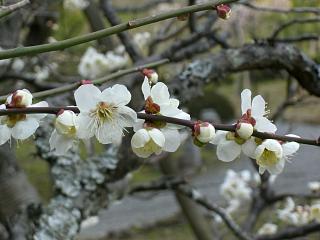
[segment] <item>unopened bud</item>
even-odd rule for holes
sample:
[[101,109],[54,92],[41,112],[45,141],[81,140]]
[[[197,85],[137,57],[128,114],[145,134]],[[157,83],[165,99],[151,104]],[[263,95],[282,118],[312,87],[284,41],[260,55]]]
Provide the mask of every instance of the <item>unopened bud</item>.
[[157,72],[153,71],[155,70],[149,69],[143,69],[142,72],[148,79],[150,83],[155,84],[158,82],[158,76]]
[[22,107],[26,107],[32,104],[32,100],[33,96],[32,95],[28,90],[24,89],[22,90],[18,90],[16,91],[7,98],[7,102],[5,103],[9,106],[7,107],[15,107],[17,108]]
[[61,111],[63,110],[59,111],[59,112],[55,122],[55,126],[58,133],[62,135],[67,135],[71,137],[75,135],[76,133],[76,115],[73,111],[67,110]]
[[221,4],[217,6],[216,9],[217,13],[219,17],[220,18],[225,20],[229,18],[231,13],[231,9],[228,5],[224,4]]
[[197,122],[194,126],[194,135],[197,140],[202,143],[207,143],[214,139],[215,133],[215,128],[210,123],[206,122]]
[[92,81],[90,80],[81,80],[80,83],[80,85],[92,84]]
[[253,128],[252,124],[248,123],[241,122],[237,124],[236,132],[239,137],[246,140],[250,138],[252,136],[253,132]]

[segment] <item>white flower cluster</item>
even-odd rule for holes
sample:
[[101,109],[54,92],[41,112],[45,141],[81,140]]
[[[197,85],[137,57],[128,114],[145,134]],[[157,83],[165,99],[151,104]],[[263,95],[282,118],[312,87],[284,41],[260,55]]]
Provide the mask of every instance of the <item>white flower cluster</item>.
[[[14,115],[0,116],[0,145],[4,144],[5,142],[10,141],[11,137],[12,137],[18,140],[24,140],[30,137],[36,130],[39,126],[39,121],[47,115],[45,114],[16,114]],[[0,109],[16,108],[35,107],[46,107],[48,106],[47,102],[43,101],[36,104],[32,104],[32,94],[26,89],[18,90],[12,94],[9,95],[7,99],[5,104],[0,105]]]
[[89,5],[89,1],[87,0],[64,0],[63,5],[64,3],[64,7],[70,10],[79,9],[81,10],[85,8]]
[[[240,156],[241,152],[251,158],[256,159],[256,162],[259,166],[259,171],[261,175],[266,169],[272,174],[278,174],[282,172],[286,161],[291,156],[299,149],[299,144],[295,142],[284,143],[276,140],[270,139],[262,140],[252,136],[254,130],[262,132],[275,133],[278,128],[265,117],[266,113],[265,108],[266,104],[263,98],[259,95],[254,97],[251,102],[251,91],[248,89],[244,89],[241,94],[241,110],[243,115],[238,121],[236,125],[236,132],[217,131],[216,137],[213,139],[212,143],[217,145],[217,156],[219,160],[227,162],[233,161],[235,159]],[[299,137],[298,136],[290,134],[289,136]]]
[[91,47],[89,47],[86,51],[82,57],[79,65],[78,66],[78,70],[79,74],[83,77],[92,79],[93,78],[100,77],[106,73],[119,68],[123,67],[127,65],[129,60],[128,56],[119,55],[114,53],[110,51],[105,54],[99,53],[95,48]]
[[[251,92],[247,89],[242,92],[242,109],[243,115],[237,123],[237,128],[235,132],[218,131],[216,135],[214,125],[202,121],[190,122],[190,115],[179,108],[179,100],[171,97],[167,86],[162,82],[158,82],[158,75],[155,71],[145,68],[142,72],[145,76],[142,86],[142,92],[145,101],[142,113],[151,115],[168,117],[186,124],[174,124],[163,121],[150,119],[146,120],[138,119],[135,111],[126,106],[131,100],[131,94],[125,86],[117,84],[102,91],[88,81],[84,81],[82,86],[77,89],[74,94],[76,104],[80,112],[78,115],[68,110],[59,112],[55,122],[55,128],[49,141],[52,149],[58,154],[63,154],[71,148],[78,139],[90,139],[94,135],[101,144],[120,144],[125,128],[132,127],[135,133],[131,140],[131,146],[135,154],[140,157],[146,158],[154,154],[159,154],[163,151],[175,152],[181,144],[181,138],[179,130],[188,125],[192,128],[192,136],[196,145],[201,146],[211,143],[217,144],[217,155],[220,160],[231,161],[239,155],[241,150],[249,156],[256,159],[261,174],[267,169],[271,174],[277,174],[281,172],[288,157],[298,150],[299,144],[294,142],[284,143],[270,139],[263,140],[251,137],[253,130],[274,132],[276,128],[264,115],[265,102],[261,96],[256,96],[251,103]],[[21,140],[28,138],[35,132],[39,125],[39,120],[43,118],[45,114],[11,114],[0,117],[0,145],[6,142],[12,137]],[[241,173],[241,177],[230,171],[221,189],[224,196],[238,206],[235,200],[248,199],[251,191],[247,183],[250,179],[249,174]],[[1,105],[0,109],[48,106],[46,102],[32,104],[32,95],[28,90],[24,89],[15,92],[9,96],[5,104]],[[234,195],[227,196],[228,192]]]
[[312,181],[314,182],[309,182],[308,184],[308,188],[310,189],[312,193],[316,194],[320,194],[320,182],[318,181]]
[[296,207],[295,203],[292,198],[288,197],[286,200],[285,208],[282,209],[277,211],[278,217],[281,220],[286,223],[291,225],[300,226],[308,223],[312,221],[315,221],[320,222],[320,202],[316,202],[311,205],[303,205],[305,206],[297,205]]
[[265,223],[265,224],[261,226],[261,229],[260,227],[257,233],[259,235],[268,235],[275,234],[277,232],[278,228],[278,226],[272,223]]
[[[129,56],[127,54],[123,45],[119,45],[114,51],[109,51],[104,54],[97,51],[95,48],[91,47],[88,48],[82,57],[78,66],[78,72],[82,77],[91,79],[95,78],[100,77],[107,73],[124,67],[129,64],[130,60]],[[134,35],[133,39],[136,44],[142,49],[150,42],[150,32],[141,32],[143,33],[138,33]]]
[[[139,157],[148,158],[152,153],[159,154],[163,151],[171,152],[175,152],[181,143],[180,132],[177,130],[182,128],[182,126],[178,125],[161,122],[147,121],[140,119],[139,118],[134,127],[135,134],[132,136],[131,145],[133,150]],[[142,90],[145,101],[145,105],[143,113],[153,114],[182,119],[190,120],[190,115],[179,109],[179,100],[170,97],[168,88],[163,82],[158,82],[151,87],[150,83],[155,82],[151,74],[149,79],[146,75],[142,85]]]

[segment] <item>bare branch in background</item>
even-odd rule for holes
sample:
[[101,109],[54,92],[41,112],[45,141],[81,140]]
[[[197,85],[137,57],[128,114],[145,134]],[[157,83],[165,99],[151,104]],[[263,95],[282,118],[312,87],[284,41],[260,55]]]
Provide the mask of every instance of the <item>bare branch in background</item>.
[[267,7],[259,6],[252,4],[247,1],[243,2],[236,3],[245,6],[254,10],[266,12],[285,13],[310,13],[318,15],[320,14],[320,8],[312,7],[303,7],[284,9],[275,8],[271,7]]

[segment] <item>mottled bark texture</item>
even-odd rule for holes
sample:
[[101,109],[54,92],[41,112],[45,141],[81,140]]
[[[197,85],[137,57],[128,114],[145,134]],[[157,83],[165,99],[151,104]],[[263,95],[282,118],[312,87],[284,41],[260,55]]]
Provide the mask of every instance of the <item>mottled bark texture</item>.
[[285,70],[298,81],[300,85],[313,95],[320,96],[320,65],[313,61],[297,48],[293,46],[284,44],[273,45],[263,44],[250,44],[240,48],[223,50],[218,53],[209,55],[199,60],[196,60],[189,64],[185,70],[174,78],[170,88],[175,95],[194,96],[195,92],[200,90],[203,86],[205,84],[211,81],[215,81],[224,77],[229,74],[249,70],[266,69]]
[[116,148],[112,147],[97,156],[85,159],[81,159],[79,155],[72,151],[61,158],[56,156],[50,152],[48,144],[48,132],[46,127],[46,130],[38,131],[38,137],[36,143],[40,156],[51,163],[51,171],[56,193],[47,207],[44,207],[40,218],[35,221],[36,225],[29,239],[44,240],[51,240],[62,239],[66,240],[73,239],[79,231],[81,221],[89,216],[96,214],[102,208],[108,204],[108,190],[106,184],[108,180],[108,174],[115,169],[117,163],[116,152]]

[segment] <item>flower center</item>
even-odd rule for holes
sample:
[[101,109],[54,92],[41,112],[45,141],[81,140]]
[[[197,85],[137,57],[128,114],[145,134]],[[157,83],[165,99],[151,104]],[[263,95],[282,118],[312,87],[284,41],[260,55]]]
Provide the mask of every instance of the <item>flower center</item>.
[[24,114],[12,114],[14,115],[9,115],[1,119],[1,124],[5,124],[9,127],[11,128],[15,126],[17,122],[22,121],[26,119],[26,115]]
[[233,132],[228,132],[226,136],[226,139],[229,141],[234,141],[238,144],[241,145],[245,143],[246,141],[247,140],[240,138],[242,137],[236,136],[237,135]]
[[278,163],[279,159],[276,155],[275,152],[265,149],[261,156],[257,159],[257,163],[258,165],[269,166],[269,167],[272,166],[276,165]]
[[96,109],[92,111],[92,115],[96,116],[101,124],[107,121],[111,121],[113,118],[114,113],[117,107],[111,105],[106,103],[107,102],[99,102],[97,105]]

